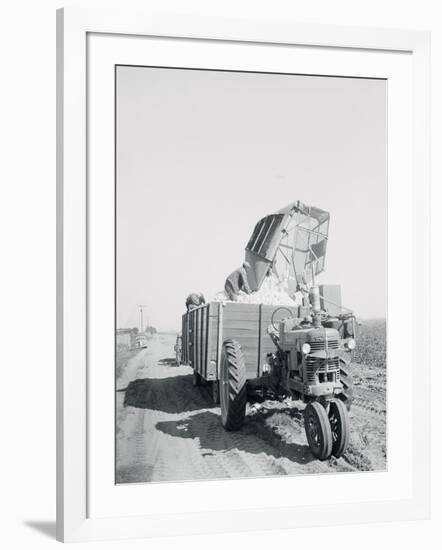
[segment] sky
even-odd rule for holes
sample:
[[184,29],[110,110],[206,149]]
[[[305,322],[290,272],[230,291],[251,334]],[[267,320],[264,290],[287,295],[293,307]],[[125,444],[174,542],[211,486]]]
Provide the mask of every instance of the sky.
[[203,291],[207,301],[223,288],[225,279],[244,260],[244,249],[256,223],[262,217],[298,200],[331,212],[325,272],[318,277],[318,284],[340,284],[343,304],[361,318],[386,317],[387,295],[387,120],[386,105],[387,83],[381,80],[133,67],[117,67],[117,113],[116,150],[117,172],[116,217],[117,327],[139,326],[138,304],[145,304],[145,320],[161,331],[179,329],[187,295],[194,291]]

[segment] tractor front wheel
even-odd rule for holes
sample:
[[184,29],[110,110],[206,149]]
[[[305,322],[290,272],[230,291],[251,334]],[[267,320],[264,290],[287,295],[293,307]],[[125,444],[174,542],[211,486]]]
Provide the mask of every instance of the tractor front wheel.
[[329,407],[329,415],[328,413],[331,428],[333,441],[332,448],[332,454],[337,458],[341,457],[344,453],[348,445],[349,439],[350,427],[348,410],[341,400],[336,399],[331,401]]
[[246,367],[244,357],[239,343],[235,340],[228,339],[223,344],[221,357],[220,396],[222,424],[226,430],[231,431],[239,430],[242,426],[245,418],[247,394],[246,381]]
[[305,431],[310,449],[313,455],[320,460],[325,460],[331,456],[333,440],[331,428],[327,412],[323,406],[318,402],[311,402],[306,407],[304,414]]

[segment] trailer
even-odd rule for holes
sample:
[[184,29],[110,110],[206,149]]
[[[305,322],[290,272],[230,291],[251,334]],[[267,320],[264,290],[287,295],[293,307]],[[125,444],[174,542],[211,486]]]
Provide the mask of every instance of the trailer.
[[288,306],[239,303],[231,302],[211,302],[187,312],[182,317],[182,347],[181,362],[192,367],[194,372],[194,382],[198,386],[203,380],[211,385],[214,401],[218,404],[221,357],[223,344],[226,340],[233,339],[240,343],[246,366],[246,372],[247,380],[251,381],[261,377],[265,370],[268,361],[267,355],[273,353],[275,349],[274,343],[268,333],[268,325],[277,325],[283,318],[290,317],[301,318],[308,314],[308,308],[300,306]]

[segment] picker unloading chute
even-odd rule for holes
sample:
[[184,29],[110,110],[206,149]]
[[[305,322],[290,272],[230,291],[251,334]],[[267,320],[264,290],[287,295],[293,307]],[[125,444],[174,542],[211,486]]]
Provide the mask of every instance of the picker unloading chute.
[[295,292],[298,282],[310,283],[315,276],[324,270],[329,224],[329,213],[313,206],[307,206],[298,200],[275,213],[262,218],[256,225],[246,248],[246,260],[251,266],[249,273],[249,283],[252,291],[259,290],[271,265],[279,279],[286,282],[289,294]]

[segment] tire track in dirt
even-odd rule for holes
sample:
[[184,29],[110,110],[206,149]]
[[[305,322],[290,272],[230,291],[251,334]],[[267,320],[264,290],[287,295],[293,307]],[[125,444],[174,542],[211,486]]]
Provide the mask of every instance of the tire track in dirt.
[[[128,427],[133,433],[126,438],[126,464],[117,466],[117,479],[123,482],[140,481],[141,464],[145,464],[145,471],[151,472],[147,480],[156,481],[179,479],[207,479],[239,477],[253,477],[281,473],[266,456],[264,443],[255,437],[225,432],[220,423],[220,410],[211,404],[208,392],[191,386],[191,369],[183,366],[178,368],[161,362],[161,356],[165,356],[160,341],[153,342],[146,361],[144,356],[137,357],[128,367],[132,373],[136,372],[135,380],[126,390],[123,409],[118,416],[120,431],[124,431],[125,418],[128,409],[133,409],[140,418],[135,427],[132,421]],[[138,366],[132,363],[138,359]],[[128,464],[130,455],[132,464]]]
[[386,417],[386,411],[381,409],[377,408],[371,404],[371,401],[365,399],[355,395],[353,403],[353,407],[356,407],[368,413],[373,415],[382,417]]
[[[385,394],[375,393],[363,387],[355,389],[355,400],[351,415],[352,431],[349,449],[344,457],[321,462],[314,459],[308,447],[303,426],[303,404],[293,403],[289,406],[279,403],[266,403],[255,415],[250,407],[243,429],[238,432],[226,432],[221,425],[219,407],[214,406],[207,388],[192,386],[192,369],[186,366],[175,367],[173,359],[174,335],[159,335],[149,341],[149,348],[131,359],[116,386],[125,391],[117,393],[117,482],[167,481],[255,477],[379,469],[385,462],[385,450],[376,438],[379,434],[376,423],[380,420],[385,424]],[[374,399],[368,398],[373,393]]]

